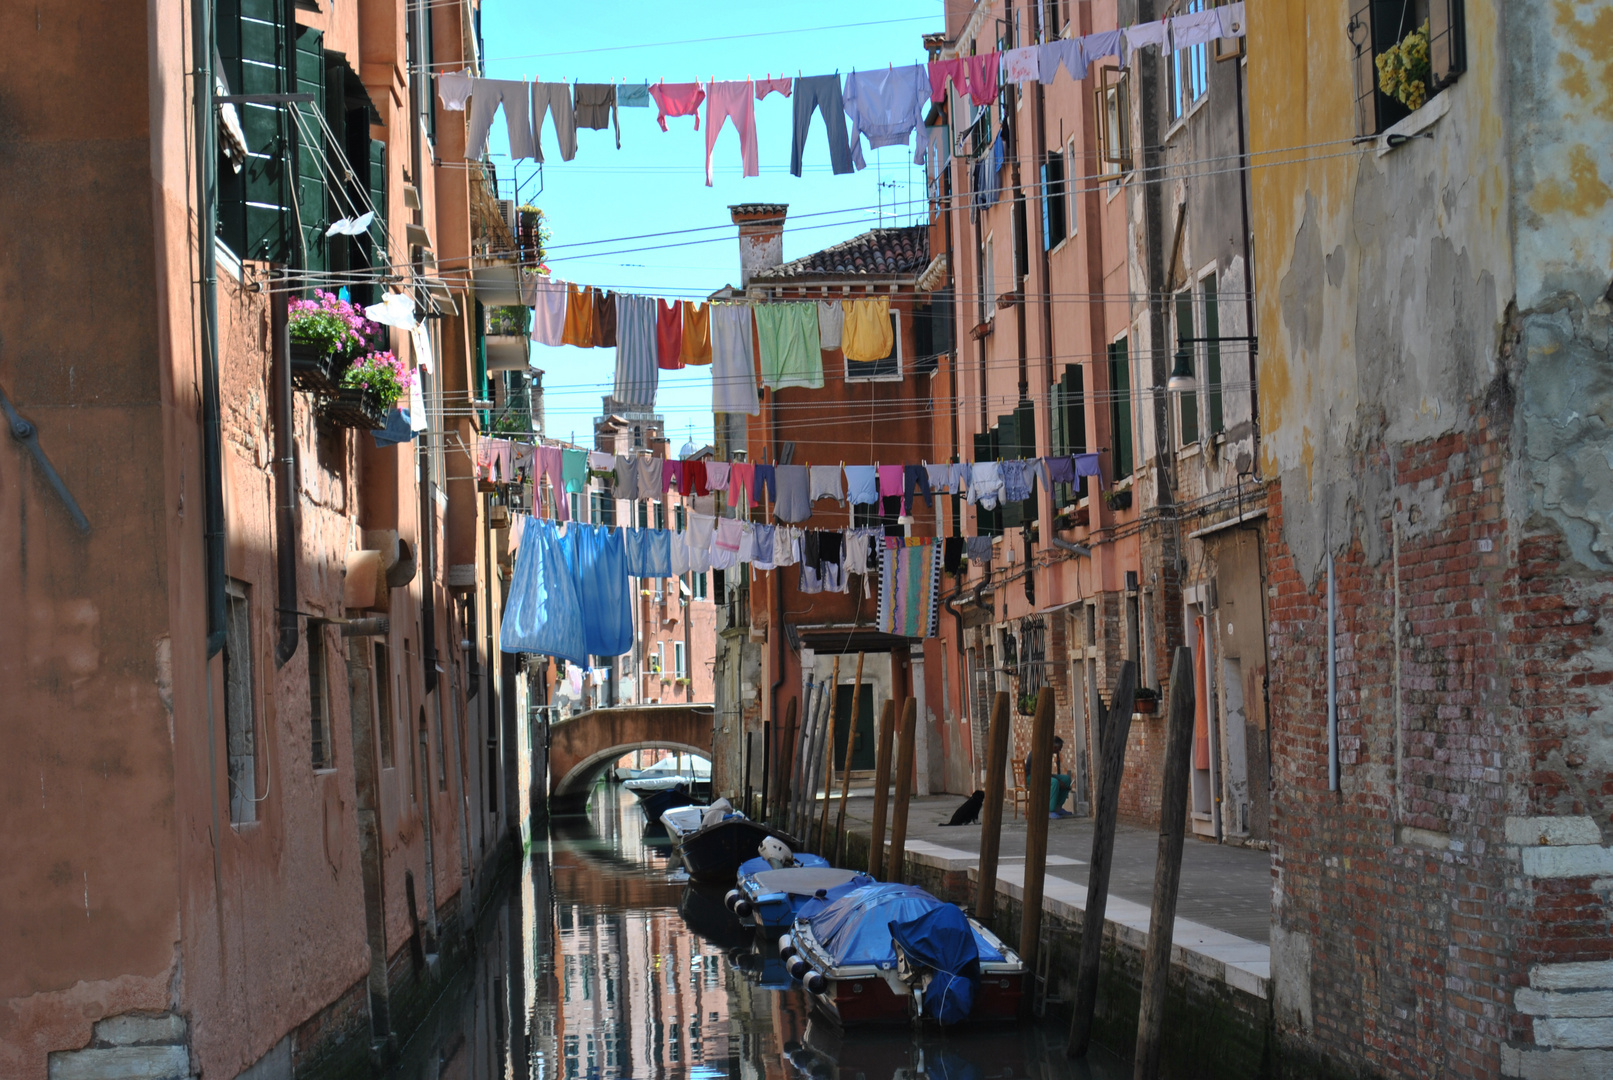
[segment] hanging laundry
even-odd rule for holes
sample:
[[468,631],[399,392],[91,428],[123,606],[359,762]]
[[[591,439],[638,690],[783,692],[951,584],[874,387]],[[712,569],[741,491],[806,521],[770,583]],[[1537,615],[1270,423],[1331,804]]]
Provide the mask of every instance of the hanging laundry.
[[1043,458],[1049,486],[1060,483],[1074,483],[1076,478],[1074,460],[1069,456],[1056,456]]
[[955,491],[951,483],[951,472],[949,464],[925,465],[931,491],[941,493],[950,493]]
[[758,415],[760,411],[752,346],[752,316],[750,306],[742,304],[714,304],[711,308],[712,370],[712,412]]
[[536,82],[531,85],[532,117],[532,133],[536,159],[541,163],[545,160],[541,140],[542,125],[546,113],[552,115],[555,132],[563,161],[570,161],[575,157],[577,146],[575,118],[570,84],[564,83],[544,83]]
[[687,516],[685,532],[688,538],[691,550],[706,550],[710,548],[716,524],[715,516],[695,513]]
[[611,454],[599,451],[587,451],[587,463],[590,471],[609,471],[613,469],[615,458]]
[[657,457],[647,456],[639,458],[635,464],[638,498],[655,500],[662,497],[666,489],[664,478],[665,459]]
[[681,301],[654,300],[657,311],[657,365],[662,370],[678,370],[682,368],[682,319],[683,309]]
[[585,489],[587,480],[587,467],[586,452],[580,449],[562,448],[562,472],[564,489],[568,492],[581,492]]
[[649,90],[649,83],[641,84],[620,86],[617,91],[617,102],[619,106],[625,108],[629,107],[646,108],[650,107],[651,101]]
[[673,117],[690,116],[695,117],[695,130],[699,129],[698,107],[705,98],[705,92],[698,83],[668,84],[663,82],[649,86],[649,93],[658,106],[657,121],[664,132],[668,130],[666,120]]
[[376,448],[383,448],[414,440],[414,431],[411,425],[411,411],[394,406],[388,411],[386,421],[382,428],[372,430],[371,434]]
[[848,362],[870,362],[885,359],[891,355],[894,345],[892,322],[890,318],[888,296],[872,299],[857,300],[850,303],[846,314],[842,340],[842,351]]
[[887,538],[881,567],[878,625],[881,632],[916,638],[935,636],[938,611],[937,602],[942,564],[940,546],[932,540],[920,540]]
[[845,309],[843,302],[839,300],[817,302],[820,339],[820,349],[824,351],[839,349],[841,346]]
[[965,537],[965,548],[969,563],[989,566],[993,559],[994,549],[993,538],[988,536]]
[[528,519],[522,523],[522,542],[516,556],[508,598],[503,611],[500,639],[500,650],[511,654],[528,653],[551,656],[580,667],[587,664],[589,655],[578,584],[552,522]]
[[1245,19],[1245,5],[1244,0],[1213,9],[1220,19],[1220,36],[1224,38],[1246,37],[1247,25]]
[[730,464],[727,489],[729,505],[736,507],[756,505],[758,501],[755,488],[754,466],[742,461]]
[[[755,309],[763,386],[774,391],[790,387],[822,388],[823,370],[816,307],[809,303],[770,303],[761,305]],[[798,87],[797,102],[801,101]]]
[[712,363],[712,348],[710,332],[710,304],[682,301],[682,333],[680,355],[680,366],[706,366]]
[[670,561],[671,535],[666,529],[644,528],[626,530],[627,571],[630,576],[647,577],[666,577],[671,575]]
[[705,463],[701,461],[684,461],[682,465],[679,487],[679,493],[685,497],[709,495],[710,489],[707,480]]
[[569,289],[564,329],[562,337],[563,344],[590,348],[594,346],[594,318],[595,302],[594,291],[591,287],[572,284]]
[[883,464],[877,467],[878,473],[879,493],[882,498],[891,498],[900,499],[902,492],[904,466],[900,464]]
[[681,489],[684,466],[684,461],[665,461],[662,467],[662,473],[663,493]]
[[[741,532],[738,551],[736,558],[739,563],[750,563],[754,561],[756,549],[755,545],[754,526],[750,521],[740,521]],[[723,590],[719,589],[715,590],[720,594]]]
[[807,467],[798,465],[781,465],[774,467],[777,492],[773,507],[774,516],[781,522],[796,524],[807,521],[812,515],[812,505]]
[[[878,71],[854,72],[845,79],[844,109],[851,122],[849,141],[855,168],[862,169],[866,164],[860,145],[865,136],[871,149],[907,143],[913,132],[922,126],[929,101],[929,80],[925,65],[913,65]],[[923,162],[928,146],[927,140],[915,139],[914,162]]]
[[531,101],[527,82],[513,80],[472,79],[471,105],[467,114],[466,160],[479,160],[485,152],[488,134],[495,114],[502,103],[504,109],[509,141],[509,151],[512,158],[518,159],[538,157],[530,114]]
[[1125,64],[1129,66],[1136,52],[1145,45],[1165,46],[1167,25],[1162,19],[1149,22],[1134,24],[1123,29]]
[[965,540],[961,537],[949,537],[944,539],[943,550],[943,569],[946,573],[957,574],[962,573],[965,548]]
[[844,593],[848,591],[845,568],[843,561],[843,534],[839,531],[824,531],[819,534],[819,571],[824,590]]
[[689,554],[687,533],[682,532],[674,532],[670,534],[669,555],[670,576],[680,576],[689,572]]
[[1121,57],[1124,44],[1124,30],[1112,30],[1086,35],[1082,40],[1083,61],[1088,65],[1106,56]]
[[740,140],[742,175],[746,177],[759,176],[759,162],[755,110],[756,100],[752,82],[746,81],[709,82],[706,89],[706,186],[711,187],[713,183],[712,158],[715,144],[725,122],[731,120]]
[[930,508],[934,509],[934,500],[927,469],[922,465],[905,465],[904,469],[903,494],[903,514],[912,515],[915,496],[920,494]]
[[593,346],[613,348],[617,345],[616,307],[614,294],[597,288],[594,292],[595,301],[593,331]]
[[635,458],[632,456],[616,455],[613,462],[615,481],[613,486],[615,497],[634,502],[640,497],[638,493],[638,481],[639,475]]
[[999,463],[1003,486],[1002,498],[1008,502],[1022,502],[1031,498],[1031,476],[1027,474],[1026,462],[1022,460],[1010,460]]
[[1100,455],[1096,453],[1075,455],[1073,459],[1076,475],[1094,477],[1099,491],[1105,490],[1105,482],[1100,462]]
[[847,573],[866,574],[869,570],[869,563],[874,530],[866,528],[843,531],[844,566]]
[[1084,47],[1084,39],[1078,37],[1058,40],[1039,46],[1039,80],[1043,86],[1051,85],[1061,64],[1072,79],[1079,81],[1087,76],[1088,60]]
[[705,465],[708,489],[714,492],[720,491],[724,492],[728,491],[731,470],[731,466],[727,463],[708,461]]
[[787,98],[791,96],[791,79],[787,77],[781,77],[754,81],[755,100],[762,101],[771,93],[778,93]]
[[753,536],[752,545],[753,549],[752,564],[755,570],[768,570],[774,568],[776,551],[776,531],[778,527],[773,525],[755,524],[752,531]]
[[1033,45],[1003,51],[1002,56],[1004,82],[1023,83],[1041,80],[1040,62],[1042,55],[1040,46]]
[[815,530],[809,530],[803,535],[796,590],[803,594],[817,594],[823,591],[819,545],[820,533]]
[[826,125],[833,175],[844,175],[854,170],[850,146],[845,125],[846,117],[840,78],[836,75],[797,78],[794,83],[791,173],[798,178],[802,175],[802,161],[805,142],[815,110],[820,112]]
[[739,562],[740,547],[743,537],[743,523],[736,519],[724,518],[718,520],[711,548],[713,569],[729,570]]
[[617,294],[617,347],[613,398],[623,408],[653,411],[658,384],[657,337],[655,302],[653,298]]
[[1222,36],[1222,21],[1219,11],[1213,10],[1199,11],[1178,15],[1169,20],[1171,47],[1177,50],[1208,43]]
[[930,61],[927,66],[932,103],[940,103],[945,99],[948,82],[952,84],[957,93],[964,96],[968,96],[968,73],[965,58],[949,59]]
[[810,488],[810,499],[814,503],[820,499],[831,498],[844,504],[844,496],[842,488],[842,474],[840,466],[836,465],[821,466],[815,465],[809,467]]
[[752,499],[752,505],[756,505],[759,496],[765,492],[767,498],[776,501],[778,496],[776,481],[776,467],[768,464],[757,464],[752,466],[753,478],[757,494]]
[[775,533],[774,564],[779,567],[794,565],[800,560],[800,531],[787,526],[778,526]]
[[976,108],[984,108],[994,103],[998,91],[1001,54],[997,52],[969,56],[965,60],[969,86],[968,95]]
[[978,504],[988,510],[994,509],[1003,495],[1003,481],[999,462],[975,462],[971,467],[971,476],[966,498],[971,505]]
[[532,329],[532,340],[537,343],[556,347],[564,342],[570,298],[570,292],[567,283],[532,274],[526,290],[533,308]]
[[506,439],[477,439],[477,454],[478,478],[490,482],[496,480],[509,483],[514,477],[512,466],[512,443]]
[[968,491],[971,475],[971,465],[966,462],[956,462],[949,465],[949,489],[959,495],[965,495]]
[[849,502],[853,505],[872,505],[878,502],[878,468],[871,465],[846,465],[844,469]]
[[577,523],[567,528],[561,542],[573,574],[581,604],[584,638],[587,654],[597,656],[618,656],[630,651],[633,641],[633,622],[624,547],[620,530]]
[[444,72],[437,75],[439,99],[445,111],[466,111],[466,102],[473,90],[473,80],[470,69],[457,72]]
[[619,118],[617,106],[617,87],[613,84],[597,84],[577,83],[574,88],[574,115],[576,127],[600,131],[614,124],[616,148],[621,149]]

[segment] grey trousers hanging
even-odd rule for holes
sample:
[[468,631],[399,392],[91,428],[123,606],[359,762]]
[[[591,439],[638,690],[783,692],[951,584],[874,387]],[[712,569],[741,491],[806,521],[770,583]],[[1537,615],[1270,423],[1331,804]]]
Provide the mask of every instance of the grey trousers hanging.
[[813,110],[820,111],[826,123],[832,169],[835,176],[853,172],[853,163],[848,137],[840,77],[835,75],[796,78],[794,82],[793,103],[793,133],[791,159],[791,173],[798,178],[802,175],[802,158],[805,140],[810,127]]
[[563,161],[569,161],[574,158],[577,148],[575,117],[571,87],[567,82],[546,83],[538,82],[531,85],[532,122],[531,126],[537,161],[544,162],[541,140],[541,129],[546,111],[551,113]]

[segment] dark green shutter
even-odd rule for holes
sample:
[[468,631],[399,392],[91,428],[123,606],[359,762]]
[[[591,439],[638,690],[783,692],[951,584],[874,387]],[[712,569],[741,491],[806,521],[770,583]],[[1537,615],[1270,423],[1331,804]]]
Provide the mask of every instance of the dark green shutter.
[[325,67],[322,31],[300,26],[297,33],[295,92],[314,95],[314,102],[293,104],[299,112],[301,122],[294,132],[297,137],[296,170],[297,181],[295,211],[302,235],[297,260],[303,269],[318,271],[328,270],[326,229],[334,218],[325,180],[327,140],[319,119],[326,112]]
[[[240,257],[285,262],[293,239],[289,229],[289,184],[285,165],[290,123],[282,105],[246,103],[236,106],[247,143],[248,158],[240,174],[221,164],[219,175],[219,234],[227,246]],[[289,50],[287,45],[285,0],[216,0],[216,42],[232,94],[275,94],[289,92]]]
[[[989,510],[976,503],[977,523],[977,536],[997,535],[1000,531],[997,509]],[[987,462],[995,460],[993,448],[993,432],[982,432],[974,435],[974,462]]]
[[1111,459],[1116,483],[1133,472],[1133,453],[1132,422],[1129,383],[1129,360],[1127,339],[1122,338],[1109,346],[1109,368]]
[[1452,84],[1466,68],[1465,27],[1464,0],[1429,0],[1429,41],[1430,77],[1429,96]]
[[[1175,315],[1178,341],[1177,349],[1186,349],[1190,357],[1197,359],[1197,348],[1195,343],[1180,340],[1195,337],[1191,292],[1184,290],[1176,294]],[[1199,423],[1197,394],[1193,391],[1183,391],[1178,394],[1181,442],[1184,447],[1199,441]]]
[[1214,436],[1224,431],[1224,396],[1219,342],[1215,340],[1219,335],[1219,320],[1218,289],[1214,275],[1204,278],[1202,286],[1203,314],[1203,335],[1207,340],[1205,344],[1205,369],[1204,376],[1208,423],[1208,434]]
[[[1038,457],[1036,441],[1035,410],[1033,404],[1029,399],[1021,401],[1016,410],[1016,430],[1018,437],[1018,451],[1012,456],[1027,461],[1033,461]],[[1032,495],[1022,502],[1022,516],[1025,521],[1033,521],[1037,515],[1037,497],[1035,493],[1037,486],[1028,474],[1026,480],[1031,481]]]
[[[369,144],[369,196],[379,219],[384,220],[387,215],[387,180],[386,145],[382,140],[370,139]],[[389,260],[385,234],[379,220],[369,231],[373,241],[373,265],[379,267],[385,266]]]
[[[995,460],[1002,461],[1020,457],[1020,441],[1018,427],[1018,411],[1001,416],[997,424],[994,451]],[[1000,505],[1000,521],[1004,529],[1020,526],[1024,521],[1023,502],[1003,500]]]

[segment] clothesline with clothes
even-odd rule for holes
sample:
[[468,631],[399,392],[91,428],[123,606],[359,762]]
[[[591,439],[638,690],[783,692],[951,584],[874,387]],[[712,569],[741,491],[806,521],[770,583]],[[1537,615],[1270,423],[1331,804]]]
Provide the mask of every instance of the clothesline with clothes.
[[444,110],[468,112],[465,159],[476,160],[483,155],[496,112],[504,110],[511,158],[545,161],[541,138],[544,119],[550,117],[562,160],[570,162],[578,154],[577,130],[614,130],[617,149],[621,146],[620,108],[657,106],[657,125],[666,133],[669,119],[693,117],[693,131],[701,128],[700,106],[705,104],[706,184],[712,186],[712,160],[718,135],[731,122],[739,136],[743,176],[760,175],[756,104],[775,92],[792,100],[791,173],[800,178],[805,145],[815,111],[824,120],[833,174],[844,175],[866,167],[862,143],[872,149],[914,142],[914,162],[925,162],[930,145],[946,136],[937,129],[926,130],[925,115],[931,103],[944,100],[949,87],[979,110],[992,103],[1004,82],[1054,84],[1060,66],[1076,82],[1086,78],[1090,64],[1111,56],[1124,68],[1140,47],[1171,51],[1247,35],[1242,1],[1222,7],[1009,50],[869,71],[825,75],[699,82],[583,83],[483,79],[467,71],[438,73],[438,94]]
[[[1004,460],[930,464],[818,465],[772,464],[685,459],[670,460],[648,454],[619,455],[488,438],[477,442],[478,478],[490,482],[533,484],[536,505],[543,508],[543,482],[547,480],[554,519],[570,520],[567,494],[586,491],[590,476],[609,481],[615,498],[632,502],[660,500],[673,493],[696,502],[690,519],[718,520],[714,494],[723,493],[727,507],[737,514],[762,506],[780,525],[798,525],[812,518],[816,504],[828,499],[843,506],[875,506],[885,517],[910,517],[919,497],[933,510],[935,494],[953,494],[991,511],[1001,503],[1029,500],[1039,481],[1049,490],[1060,484],[1075,486],[1090,477],[1089,496],[1105,486],[1100,452]],[[704,514],[700,499],[711,499]]]
[[772,390],[800,387],[815,389],[824,387],[823,351],[839,350],[849,363],[876,363],[893,355],[895,339],[888,296],[854,300],[701,302],[608,291],[530,274],[522,289],[532,308],[532,340],[540,344],[616,348],[613,399],[629,408],[654,409],[660,372],[707,365],[712,369],[712,411],[759,415],[758,374],[761,387]]
[[875,574],[879,580],[878,629],[911,637],[935,636],[940,574],[963,571],[965,559],[991,562],[991,538],[916,539],[893,535],[876,526],[839,530],[805,530],[696,515],[684,531],[557,522],[520,514],[513,519],[510,541],[516,555],[500,638],[502,652],[550,655],[587,668],[590,656],[617,656],[630,650],[632,641],[631,578],[667,578],[749,565],[756,573],[798,566],[800,592],[850,592],[850,576],[860,576],[865,597]]

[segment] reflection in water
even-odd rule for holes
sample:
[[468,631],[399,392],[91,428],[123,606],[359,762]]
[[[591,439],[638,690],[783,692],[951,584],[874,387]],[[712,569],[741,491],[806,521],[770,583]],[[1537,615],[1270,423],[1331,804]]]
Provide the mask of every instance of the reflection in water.
[[409,1044],[393,1076],[403,1080],[556,1080],[627,1077],[662,1078],[743,1077],[749,1080],[983,1080],[1012,1077],[1108,1079],[1130,1073],[1109,1059],[1069,1064],[1063,1054],[1063,1026],[932,1031],[902,1028],[844,1033],[808,1008],[803,995],[774,969],[780,967],[722,905],[721,894],[670,882],[670,847],[648,828],[634,798],[611,784],[597,789],[586,818],[559,819],[537,837],[517,885],[488,911],[477,931],[478,955]]

